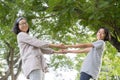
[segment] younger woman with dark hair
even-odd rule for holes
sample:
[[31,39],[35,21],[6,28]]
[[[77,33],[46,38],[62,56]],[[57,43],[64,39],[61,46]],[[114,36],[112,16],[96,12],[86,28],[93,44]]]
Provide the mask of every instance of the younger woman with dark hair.
[[63,45],[67,48],[83,48],[79,50],[61,50],[61,52],[66,53],[88,53],[88,54],[85,59],[82,65],[81,69],[80,73],[81,72],[80,80],[90,80],[91,78],[96,79],[98,78],[98,75],[100,71],[102,63],[102,57],[104,50],[105,45],[105,41],[108,41],[110,39],[109,30],[106,28],[103,27],[99,29],[96,36],[97,36],[97,41],[96,41],[92,43],[88,43],[73,45]]
[[14,25],[13,30],[14,33],[17,34],[17,38],[18,46],[20,50],[20,54],[22,61],[22,68],[23,72],[27,78],[29,78],[31,80],[44,80],[44,74],[47,70],[47,65],[43,56],[43,54],[50,54],[54,53],[54,49],[53,51],[50,47],[63,48],[62,45],[63,44],[56,45],[58,44],[49,44],[49,43],[38,39],[30,36],[29,36],[28,32],[29,34],[29,26],[26,19],[22,17],[18,18],[17,18]]

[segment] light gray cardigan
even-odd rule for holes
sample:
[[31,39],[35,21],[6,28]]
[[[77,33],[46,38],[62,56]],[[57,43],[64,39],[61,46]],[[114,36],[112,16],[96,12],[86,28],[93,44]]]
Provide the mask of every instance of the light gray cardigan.
[[47,68],[47,65],[43,56],[43,54],[49,54],[53,53],[53,50],[48,47],[48,44],[50,44],[44,41],[42,41],[33,37],[29,36],[28,34],[24,32],[20,32],[17,36],[18,46],[20,50],[20,53],[22,61],[22,68],[23,72],[28,79],[29,77],[30,72],[36,69],[40,69],[44,71],[42,72],[46,72]]

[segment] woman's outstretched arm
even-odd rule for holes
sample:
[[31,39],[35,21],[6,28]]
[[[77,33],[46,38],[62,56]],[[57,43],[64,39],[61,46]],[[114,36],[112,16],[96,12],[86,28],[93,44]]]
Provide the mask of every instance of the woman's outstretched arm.
[[62,53],[60,54],[64,53],[62,54],[69,53],[78,53],[76,54],[83,53],[87,53],[92,49],[90,48],[83,48],[85,49],[77,50],[71,50],[63,49],[58,51],[54,51],[54,53]]
[[49,44],[49,47],[52,48],[57,48],[64,49],[67,48],[63,45],[65,44]]
[[65,45],[66,48],[83,48],[94,47],[92,43],[85,43],[83,44],[70,45]]

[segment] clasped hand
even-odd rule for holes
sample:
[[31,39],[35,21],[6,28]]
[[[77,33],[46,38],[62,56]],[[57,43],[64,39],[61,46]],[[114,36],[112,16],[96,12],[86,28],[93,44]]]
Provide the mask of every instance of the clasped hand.
[[63,44],[59,44],[58,47],[62,49],[59,50],[54,52],[58,53],[61,53],[66,54],[67,52],[67,46]]

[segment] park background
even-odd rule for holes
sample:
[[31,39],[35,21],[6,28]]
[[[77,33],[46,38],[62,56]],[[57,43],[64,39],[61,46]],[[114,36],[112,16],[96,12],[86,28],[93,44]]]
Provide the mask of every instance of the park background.
[[[102,67],[99,77],[99,80],[120,80],[120,26],[120,0],[0,0],[0,80],[18,80],[21,74],[21,62],[20,57],[19,50],[17,45],[16,36],[12,31],[13,26],[16,18],[21,16],[25,17],[28,21],[30,28],[30,32],[29,34],[38,38],[39,39],[47,41],[51,43],[60,44],[58,43],[71,44],[86,43],[91,42],[91,43],[96,40],[96,31],[101,27],[107,27],[110,31],[111,36],[111,40],[108,42],[106,42],[105,53],[104,51]],[[86,55],[87,54],[80,54],[76,55],[67,53],[69,54],[59,54],[45,55],[51,74],[48,76],[53,75],[55,77],[48,80],[79,80],[79,75],[80,77],[79,71],[82,63]],[[72,71],[73,75],[68,73]],[[66,73],[66,77],[64,77],[65,72]],[[69,75],[68,79],[65,78]],[[54,49],[57,50],[59,49]]]

